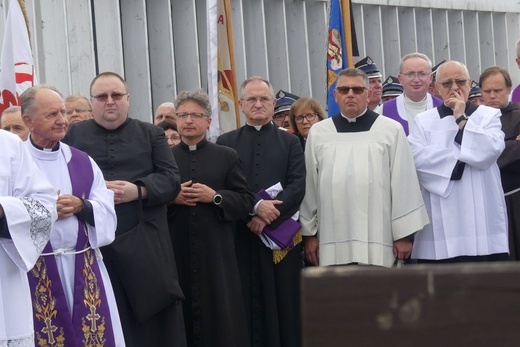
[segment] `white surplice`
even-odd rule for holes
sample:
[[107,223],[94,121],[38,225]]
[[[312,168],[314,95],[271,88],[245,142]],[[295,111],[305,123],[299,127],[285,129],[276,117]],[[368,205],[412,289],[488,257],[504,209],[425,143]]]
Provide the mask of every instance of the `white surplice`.
[[[115,299],[109,276],[98,248],[109,244],[114,240],[117,220],[114,208],[114,196],[112,191],[107,188],[103,175],[97,164],[89,156],[94,175],[94,180],[88,201],[92,204],[94,216],[95,228],[87,223],[89,243],[92,248],[96,250],[96,256],[100,270],[103,283],[107,297],[115,338],[116,346],[125,346],[124,339]],[[75,251],[78,234],[78,221],[76,215],[68,218],[59,220],[54,224],[50,239],[51,244],[54,252],[59,249],[73,249],[73,251],[55,256],[57,266],[64,291],[66,296],[69,312],[72,312],[73,302],[75,270],[75,254],[71,253]],[[69,146],[61,142],[58,151],[45,151],[35,148],[29,139],[26,143],[34,160],[40,169],[48,178],[55,189],[60,191],[60,194],[72,194],[72,187],[67,164],[71,159],[72,154]]]
[[[507,218],[504,197],[497,160],[504,148],[504,135],[501,129],[500,110],[480,105],[469,118],[464,128],[462,144],[457,144],[454,140],[459,129],[452,114],[441,118],[437,109],[432,109],[418,115],[416,119],[416,131],[408,137],[414,157],[420,183],[423,189],[423,195],[432,223],[416,236],[412,256],[417,259],[439,260],[461,256],[477,256],[508,252]],[[466,163],[461,180],[450,180],[452,172],[458,160]]]
[[313,125],[306,143],[305,156],[307,173],[306,182],[306,193],[300,209],[300,221],[302,225],[302,234],[308,236],[317,235],[319,240],[319,265],[347,264],[355,262],[366,264],[391,267],[395,260],[393,253],[393,242],[408,236],[421,229],[428,221],[426,210],[422,198],[412,156],[402,126],[395,121],[379,115],[369,131],[338,133],[332,119],[327,119]]
[[0,238],[0,306],[0,347],[14,346],[19,347],[34,346],[32,308],[30,291],[26,272],[33,267],[49,238],[52,224],[57,218],[56,207],[57,196],[54,189],[44,177],[32,160],[31,156],[18,136],[0,129],[0,204],[3,208],[11,239]]

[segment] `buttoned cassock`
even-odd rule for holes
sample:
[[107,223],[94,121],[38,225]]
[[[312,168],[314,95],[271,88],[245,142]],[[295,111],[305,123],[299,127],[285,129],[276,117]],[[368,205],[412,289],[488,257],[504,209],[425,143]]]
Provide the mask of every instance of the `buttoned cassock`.
[[[100,125],[93,119],[72,124],[63,142],[82,150],[91,156],[101,169],[106,181],[122,180],[145,186],[147,191],[147,198],[143,200],[143,217],[146,222],[155,219],[153,223],[159,230],[168,229],[167,220],[167,204],[174,199],[180,190],[179,173],[172,152],[168,145],[162,129],[150,124],[129,117],[124,123],[114,130],[108,130]],[[137,322],[132,311],[123,286],[118,276],[119,271],[133,271],[133,269],[119,269],[108,252],[102,248],[106,267],[111,278],[117,302],[127,346],[185,346],[185,337],[181,303],[172,298],[172,302],[161,311],[144,322]],[[137,201],[117,204],[115,208],[117,219],[116,237],[136,226],[138,222]],[[172,254],[171,262],[164,265],[176,270],[171,243],[163,245],[163,251]],[[134,286],[145,286],[149,284],[136,282]]]
[[[302,243],[295,246],[280,263],[274,264],[272,251],[263,244],[258,236],[251,232],[244,221],[237,224],[236,249],[245,301],[246,313],[251,332],[252,346],[289,347],[301,345],[299,298],[299,279],[302,262]],[[274,124],[269,123],[258,129],[248,125],[222,135],[217,139],[217,143],[235,149],[241,158],[249,185],[254,193],[280,182],[284,190],[276,197],[284,203],[277,206],[281,216],[271,225],[275,227],[284,220],[291,217],[298,210],[305,193],[305,167],[302,147],[297,137],[277,128]],[[260,199],[255,193],[255,205]]]

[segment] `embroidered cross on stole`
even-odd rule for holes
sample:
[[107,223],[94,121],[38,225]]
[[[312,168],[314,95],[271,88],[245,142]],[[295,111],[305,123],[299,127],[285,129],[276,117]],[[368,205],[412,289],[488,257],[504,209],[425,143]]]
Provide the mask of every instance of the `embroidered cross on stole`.
[[[78,346],[99,347],[115,347],[114,337],[108,304],[102,279],[94,250],[90,249],[87,228],[84,222],[78,220],[78,240],[76,245],[73,312],[69,312],[64,292],[55,260],[55,255],[41,256],[32,270],[28,274],[33,304],[35,336],[35,345],[41,347],[74,347]],[[93,181],[93,172],[89,157],[85,153],[70,146],[72,156],[68,166],[74,196],[88,199]],[[53,253],[52,247],[49,240],[43,253]]]

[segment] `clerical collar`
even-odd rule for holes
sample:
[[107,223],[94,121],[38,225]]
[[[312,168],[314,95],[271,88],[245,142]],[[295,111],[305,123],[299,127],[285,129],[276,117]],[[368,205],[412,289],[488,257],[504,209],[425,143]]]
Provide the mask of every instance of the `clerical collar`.
[[58,151],[60,147],[60,142],[58,141],[56,145],[52,148],[44,148],[35,144],[30,135],[29,138],[31,143],[36,149],[47,152],[51,152]]
[[206,146],[208,142],[205,138],[201,140],[201,141],[194,145],[188,145],[181,141],[182,142],[178,145],[182,148],[186,150],[193,151],[195,151],[202,148]]
[[368,109],[367,109],[365,113],[357,117],[356,118],[356,122],[351,122],[345,117],[340,114],[335,115],[331,118],[338,133],[357,132],[369,131],[379,115],[379,114]]
[[366,107],[363,112],[355,117],[353,118],[346,117],[346,116],[341,113],[341,116],[346,119],[349,123],[352,123],[357,122],[357,118],[362,116],[366,113],[367,109]]
[[250,127],[254,128],[258,131],[260,131],[262,128],[263,127],[274,123],[270,122],[269,122],[263,125],[252,125],[246,122],[246,126],[247,125]]

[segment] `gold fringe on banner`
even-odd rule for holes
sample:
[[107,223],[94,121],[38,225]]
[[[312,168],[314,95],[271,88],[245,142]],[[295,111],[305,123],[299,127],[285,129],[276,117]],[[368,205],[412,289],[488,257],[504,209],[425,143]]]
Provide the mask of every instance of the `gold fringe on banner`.
[[[276,264],[280,263],[292,248],[286,248],[284,249],[278,250],[274,250],[272,251],[273,255],[273,263]],[[294,246],[302,242],[302,236],[301,231],[300,229],[293,237],[293,242]]]

